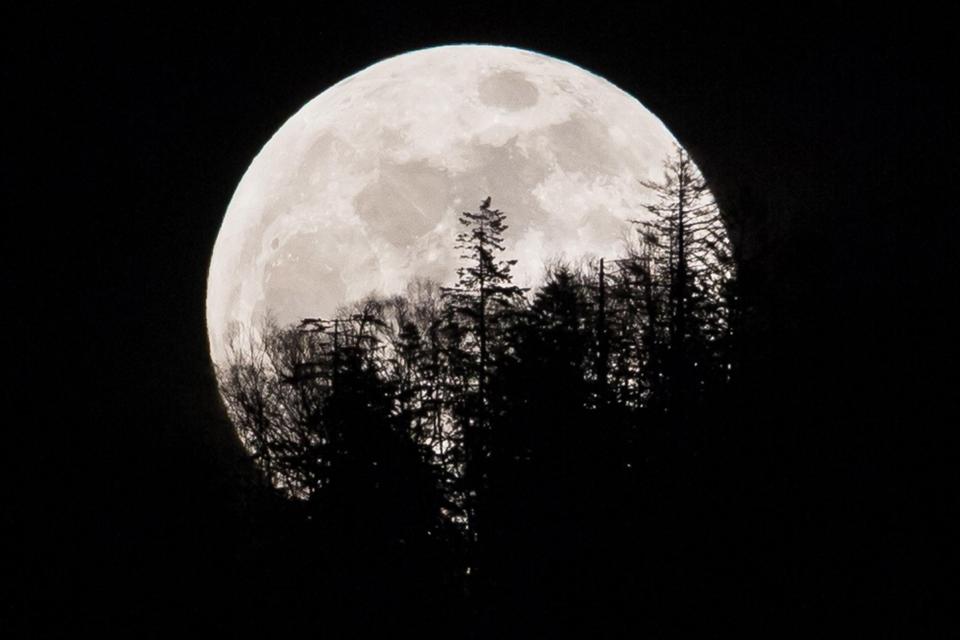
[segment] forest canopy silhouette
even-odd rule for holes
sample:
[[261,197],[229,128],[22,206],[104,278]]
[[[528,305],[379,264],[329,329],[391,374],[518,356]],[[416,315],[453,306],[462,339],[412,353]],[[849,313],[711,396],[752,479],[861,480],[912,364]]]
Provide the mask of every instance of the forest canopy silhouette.
[[[216,365],[225,406],[263,481],[256,490],[271,496],[311,553],[341,568],[340,583],[351,579],[366,599],[384,603],[393,588],[413,589],[441,610],[472,616],[477,635],[500,633],[505,620],[571,622],[585,603],[613,612],[623,607],[621,587],[666,571],[644,546],[668,537],[689,498],[680,480],[690,477],[714,416],[724,405],[737,373],[738,304],[732,250],[716,203],[689,155],[678,146],[664,165],[664,180],[645,184],[655,198],[631,225],[631,238],[622,255],[574,262],[555,260],[535,289],[515,286],[510,269],[517,262],[503,257],[509,217],[487,197],[476,210],[461,212],[455,245],[462,262],[450,286],[427,280],[413,280],[404,295],[372,295],[343,307],[333,318],[308,318],[288,327],[267,318],[257,332],[237,330],[229,337],[227,360]],[[403,610],[404,619],[420,615]]]

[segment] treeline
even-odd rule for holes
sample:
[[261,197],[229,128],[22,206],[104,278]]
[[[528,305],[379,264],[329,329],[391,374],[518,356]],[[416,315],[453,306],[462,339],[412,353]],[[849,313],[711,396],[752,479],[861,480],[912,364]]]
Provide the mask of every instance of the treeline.
[[[534,291],[515,286],[510,269],[516,261],[503,259],[507,215],[485,199],[476,211],[463,212],[456,242],[462,261],[453,286],[417,280],[401,296],[373,296],[346,307],[332,319],[309,318],[290,328],[267,321],[256,334],[238,332],[231,337],[228,358],[217,370],[226,406],[269,491],[277,491],[300,546],[292,556],[305,567],[340,567],[333,592],[349,584],[382,611],[430,629],[444,616],[456,616],[481,638],[504,633],[506,625],[583,625],[582,612],[619,621],[640,593],[666,588],[649,584],[666,570],[648,547],[685,499],[682,484],[691,480],[683,462],[695,455],[736,374],[737,303],[730,246],[716,205],[688,154],[678,148],[664,165],[664,180],[647,185],[656,198],[633,224],[635,232],[624,254],[575,264],[555,262]],[[320,565],[303,562],[323,556]]]

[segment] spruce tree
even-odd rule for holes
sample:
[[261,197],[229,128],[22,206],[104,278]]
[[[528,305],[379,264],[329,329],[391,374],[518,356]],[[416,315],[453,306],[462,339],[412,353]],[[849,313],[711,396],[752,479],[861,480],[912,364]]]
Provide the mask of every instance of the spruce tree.
[[718,207],[701,174],[686,151],[676,144],[673,153],[664,161],[664,176],[660,182],[644,182],[654,196],[654,201],[647,205],[649,219],[637,222],[641,240],[641,254],[634,257],[632,268],[642,275],[643,297],[648,308],[648,352],[655,357],[652,362],[659,370],[654,375],[665,381],[663,407],[674,411],[694,405],[702,399],[706,385],[718,368],[724,365],[719,347],[728,328],[728,307],[725,293],[733,276],[730,246]]
[[525,289],[512,284],[511,268],[517,261],[499,258],[504,249],[505,213],[491,207],[491,198],[487,197],[476,212],[463,212],[458,219],[462,226],[455,245],[464,264],[457,271],[458,279],[456,285],[443,289],[447,315],[446,327],[447,357],[450,367],[450,396],[455,399],[452,408],[460,437],[460,491],[471,537],[476,543],[483,529],[480,519],[481,507],[488,474],[491,414],[497,412],[497,403],[489,394],[490,377],[506,354],[506,332],[522,303]]

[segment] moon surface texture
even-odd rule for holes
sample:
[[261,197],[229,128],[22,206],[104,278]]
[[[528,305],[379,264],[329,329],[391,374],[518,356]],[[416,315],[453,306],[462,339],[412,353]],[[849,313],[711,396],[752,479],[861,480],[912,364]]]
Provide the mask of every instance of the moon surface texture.
[[219,363],[225,355],[225,339],[230,326],[256,327],[268,309],[282,325],[308,317],[330,317],[338,307],[371,293],[398,294],[416,276],[453,284],[459,253],[453,247],[461,210],[475,211],[485,196],[508,215],[504,258],[516,258],[515,282],[525,287],[538,283],[546,263],[558,257],[617,256],[633,218],[641,217],[651,194],[639,182],[662,178],[662,162],[675,140],[664,124],[634,98],[602,78],[572,64],[534,52],[501,46],[453,45],[415,51],[381,61],[332,86],[306,104],[277,131],[252,162],[235,191],[216,240],[208,277],[206,316],[212,359]]

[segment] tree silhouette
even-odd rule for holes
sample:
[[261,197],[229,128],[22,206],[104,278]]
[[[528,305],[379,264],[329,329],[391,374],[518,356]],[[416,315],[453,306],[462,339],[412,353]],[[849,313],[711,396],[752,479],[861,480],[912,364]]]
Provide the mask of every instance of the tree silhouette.
[[721,352],[729,330],[729,296],[733,277],[731,249],[719,210],[701,174],[684,149],[675,143],[673,154],[665,160],[663,180],[643,182],[656,199],[646,207],[652,219],[635,221],[639,234],[639,245],[628,257],[625,267],[629,280],[639,291],[645,318],[641,334],[646,338],[647,377],[659,398],[662,408],[671,411],[685,410],[703,399],[709,383],[723,380],[728,363]]
[[653,548],[678,548],[686,537],[662,537],[659,532],[684,530],[693,497],[674,482],[679,468],[692,477],[699,470],[690,463],[695,449],[684,437],[691,422],[709,420],[733,372],[734,274],[717,208],[690,159],[680,148],[664,165],[664,180],[646,184],[656,198],[648,207],[650,219],[636,222],[637,238],[622,257],[574,266],[551,264],[531,298],[511,280],[514,261],[502,259],[507,216],[485,199],[476,212],[462,212],[456,244],[463,262],[452,287],[417,279],[402,296],[368,296],[345,307],[331,319],[309,318],[290,328],[268,321],[255,334],[230,336],[227,362],[217,370],[226,407],[267,486],[275,487],[304,533],[297,544],[310,548],[319,540],[326,570],[337,581],[387,607],[408,583],[419,584],[431,601],[453,610],[472,611],[474,632],[479,638],[519,632],[500,621],[521,621],[528,631],[546,624],[585,629],[597,625],[576,612],[588,610],[614,620],[632,605],[621,597],[618,585],[638,580],[638,574],[674,579]]
[[465,264],[459,268],[457,285],[443,289],[448,311],[448,334],[451,338],[451,357],[460,373],[455,392],[459,400],[453,408],[460,425],[463,449],[462,489],[469,525],[474,537],[481,529],[477,504],[484,489],[486,472],[484,468],[489,446],[489,419],[493,408],[488,390],[491,374],[506,353],[507,341],[501,339],[522,300],[524,289],[512,284],[511,268],[517,261],[500,259],[497,255],[504,251],[503,234],[507,229],[505,212],[490,207],[491,201],[490,197],[482,201],[477,212],[463,212],[458,220],[464,228],[457,236],[455,246]]
[[329,320],[306,319],[296,328],[281,329],[267,323],[258,341],[250,341],[246,349],[231,348],[231,360],[222,373],[222,389],[228,408],[255,461],[275,486],[329,519],[333,512],[340,532],[348,532],[354,542],[366,540],[373,544],[389,544],[425,535],[440,525],[442,502],[431,451],[417,440],[408,409],[397,410],[395,384],[383,374],[382,344],[376,331],[383,326],[379,304],[368,300],[361,312]]

